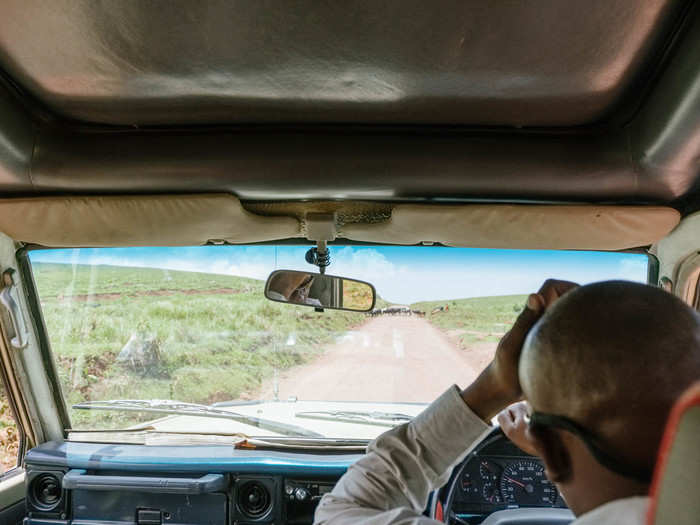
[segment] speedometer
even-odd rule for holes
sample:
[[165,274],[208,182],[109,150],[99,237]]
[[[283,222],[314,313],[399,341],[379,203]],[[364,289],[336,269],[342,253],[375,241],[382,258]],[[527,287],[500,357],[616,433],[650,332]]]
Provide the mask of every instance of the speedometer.
[[506,502],[521,505],[534,505],[551,506],[555,504],[558,495],[557,488],[545,477],[544,468],[540,463],[530,460],[518,460],[506,466],[501,477],[500,485],[502,496]]

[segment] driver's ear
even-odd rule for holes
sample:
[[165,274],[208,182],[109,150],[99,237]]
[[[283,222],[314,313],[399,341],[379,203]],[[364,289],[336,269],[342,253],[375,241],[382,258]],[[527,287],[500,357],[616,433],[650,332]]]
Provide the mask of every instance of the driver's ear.
[[541,458],[545,466],[547,478],[554,483],[561,483],[566,482],[571,478],[572,472],[572,460],[568,449],[559,431],[546,427],[530,426],[527,431],[528,439],[537,451],[537,455]]

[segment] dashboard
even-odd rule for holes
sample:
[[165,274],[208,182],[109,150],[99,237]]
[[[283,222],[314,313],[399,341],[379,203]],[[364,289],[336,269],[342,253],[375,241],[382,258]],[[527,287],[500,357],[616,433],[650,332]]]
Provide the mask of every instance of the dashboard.
[[[298,453],[286,451],[238,450],[230,446],[154,446],[59,442],[49,442],[33,449],[26,455],[27,477],[27,525],[235,525],[274,524],[307,525],[312,523],[315,509],[322,496],[331,490],[347,468],[362,456],[355,454],[329,453]],[[540,460],[521,452],[497,430],[486,438],[455,468],[447,484],[432,495],[426,515],[454,525],[478,524],[506,509],[560,509],[566,506],[555,488],[546,478]],[[567,523],[571,519],[562,521],[542,521],[548,523]]]
[[309,453],[261,450],[240,450],[225,445],[161,446],[67,442],[47,442],[29,451],[25,458],[27,473],[27,518],[23,525],[194,525],[311,524],[319,500],[361,455],[333,453]]

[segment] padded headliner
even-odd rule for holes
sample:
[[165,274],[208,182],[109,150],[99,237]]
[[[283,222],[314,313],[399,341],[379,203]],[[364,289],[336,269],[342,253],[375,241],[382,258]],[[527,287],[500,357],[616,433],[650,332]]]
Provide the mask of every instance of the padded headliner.
[[302,204],[253,205],[254,212],[244,209],[235,197],[224,194],[200,195],[81,197],[58,197],[15,199],[0,199],[0,230],[15,240],[52,247],[75,247],[165,245],[169,246],[203,244],[211,240],[225,240],[234,244],[305,236],[306,212],[334,211],[340,238],[369,242],[410,245],[435,240],[446,245],[497,248],[570,249],[617,250],[648,245],[659,240],[679,223],[678,211],[666,207],[489,205],[442,206],[430,205],[397,205],[393,208],[366,202],[348,203],[326,202]]
[[218,1],[164,0],[155,1],[125,0],[97,2],[90,0],[5,0],[0,7],[0,68],[57,114],[83,121],[130,125],[256,122],[391,122],[523,126],[572,126],[596,121],[610,112],[623,93],[658,56],[680,2],[668,0],[614,0],[507,2],[485,2],[481,0],[313,2]]

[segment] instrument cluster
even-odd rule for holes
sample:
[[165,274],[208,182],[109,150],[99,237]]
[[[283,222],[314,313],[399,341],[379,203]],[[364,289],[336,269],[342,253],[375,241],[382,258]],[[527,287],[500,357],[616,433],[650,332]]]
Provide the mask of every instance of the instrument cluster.
[[462,473],[459,482],[459,495],[455,495],[455,500],[465,504],[485,504],[489,505],[514,504],[525,506],[554,506],[558,499],[558,493],[555,486],[546,478],[542,464],[536,460],[525,458],[515,460],[495,457],[481,457],[476,461],[469,464]]
[[488,439],[474,451],[456,468],[444,496],[445,522],[462,523],[479,523],[489,514],[496,511],[510,508],[533,507],[566,508],[566,505],[554,484],[547,479],[542,462],[537,458],[528,455],[516,447],[499,432]]

